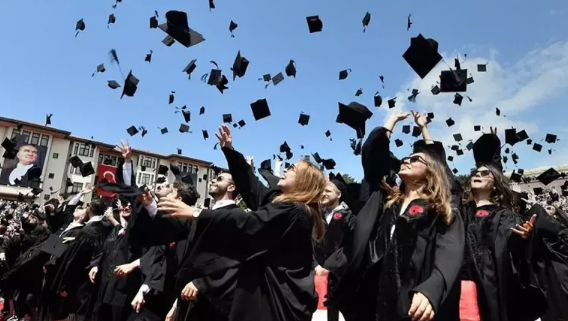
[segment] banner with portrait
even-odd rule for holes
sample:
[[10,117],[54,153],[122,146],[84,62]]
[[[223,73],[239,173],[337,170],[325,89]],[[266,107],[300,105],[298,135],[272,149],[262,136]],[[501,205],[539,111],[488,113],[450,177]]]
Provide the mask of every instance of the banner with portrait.
[[24,187],[39,187],[39,181],[43,179],[42,170],[46,159],[49,140],[49,135],[24,131],[21,133],[12,133],[12,141],[16,143],[16,147],[17,153],[15,159],[3,159],[2,170],[0,177],[0,184],[4,185]]

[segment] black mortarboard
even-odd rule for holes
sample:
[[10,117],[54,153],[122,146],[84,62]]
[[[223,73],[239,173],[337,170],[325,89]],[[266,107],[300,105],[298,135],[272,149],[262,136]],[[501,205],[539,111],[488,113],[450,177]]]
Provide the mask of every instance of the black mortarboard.
[[114,80],[110,80],[109,82],[108,80],[108,87],[112,89],[117,89],[117,88],[121,87],[119,83]]
[[202,130],[202,133],[203,137],[205,140],[209,138],[209,136],[207,130]]
[[363,92],[361,88],[357,90],[355,96],[359,96],[363,94]]
[[149,132],[144,128],[146,127],[140,126],[142,127],[138,127],[140,128],[138,129],[142,131],[141,136],[143,137]]
[[428,114],[427,112],[427,118],[432,119],[436,118],[435,117],[435,114],[433,112],[429,112]]
[[537,195],[542,195],[543,193],[543,188],[538,187],[534,187],[536,188],[533,188],[534,193]]
[[548,185],[552,182],[557,179],[561,176],[554,168],[550,168],[544,172],[537,177],[538,182],[539,181],[546,186],[547,185]]
[[191,121],[191,115],[189,109],[186,108],[186,106],[184,106],[181,111],[183,116],[186,123]]
[[463,140],[462,135],[458,133],[459,134],[454,134],[453,137],[454,137],[455,141],[459,142]]
[[458,93],[456,93],[454,97],[453,103],[457,105],[461,106],[461,104],[463,100],[463,96]]
[[538,151],[536,152],[541,152],[542,148],[542,145],[541,145],[537,143],[536,142],[533,146],[533,150]]
[[310,16],[306,18],[308,25],[310,34],[311,33],[319,32],[322,31],[323,27],[323,23],[320,19],[319,16],[315,15],[317,16]]
[[547,134],[545,140],[548,143],[555,143],[557,140],[557,135],[551,134]]
[[520,142],[525,140],[529,137],[525,130],[523,130],[521,131],[516,134],[517,138],[518,141]]
[[453,156],[448,156],[447,160],[448,158],[448,162],[449,160],[450,162],[453,161]]
[[158,169],[158,175],[167,175],[168,171],[169,171],[168,167],[164,165],[160,165]]
[[[96,73],[101,72],[99,73],[104,73],[106,70],[104,66],[104,64],[99,64],[98,66],[97,64]],[[95,73],[94,72],[92,76],[94,76]]]
[[203,105],[200,109],[199,114],[200,115],[204,114],[205,112],[205,108]]
[[505,132],[505,139],[506,143],[512,146],[514,146],[518,141],[516,133],[516,129],[512,128],[510,129],[506,129]]
[[211,9],[215,9],[215,7],[214,0],[209,0],[209,8],[211,12]]
[[222,73],[221,70],[217,69],[212,69],[209,74],[209,76],[207,82],[208,85],[217,85],[219,82],[221,78]]
[[512,172],[510,178],[511,181],[520,183],[522,178],[522,175],[518,173]]
[[349,69],[345,69],[347,70],[343,70],[339,72],[339,80],[342,80],[347,78],[348,76],[348,72],[351,70]]
[[458,172],[457,168],[455,168],[451,171],[455,174],[457,174],[459,171]]
[[126,77],[121,97],[121,100],[124,95],[131,97],[134,96],[134,95],[137,90],[137,86],[139,82],[139,78],[138,80],[132,73],[132,71],[130,71]]
[[380,107],[382,103],[382,99],[381,95],[377,94],[379,93],[377,92],[374,97],[374,103],[375,107]]
[[440,88],[437,84],[436,86],[432,87],[431,91],[433,95],[438,95],[440,92]]
[[474,145],[473,142],[470,141],[466,146],[466,147],[468,150],[472,150]]
[[232,123],[232,115],[230,114],[223,114],[223,123]]
[[243,120],[240,120],[239,122],[238,120],[238,124],[240,127],[244,127],[246,124],[247,123]]
[[180,133],[184,133],[188,132],[190,128],[189,126],[185,124],[181,124],[179,130]]
[[456,154],[459,156],[463,155],[464,153],[462,149],[458,149],[457,151],[456,149]]
[[175,92],[176,91],[172,91],[169,95],[169,100],[168,98],[169,104],[172,104],[174,102],[175,98],[174,94]]
[[46,253],[53,256],[57,258],[60,258],[64,253],[68,247],[68,244],[64,244],[62,239],[56,234],[52,234],[41,244],[40,249],[41,252]]
[[300,124],[303,126],[308,125],[310,118],[310,116],[306,114],[300,114],[298,122]]
[[286,74],[288,77],[293,76],[295,79],[296,75],[296,71],[295,62],[294,60],[290,60],[288,64],[285,69]]
[[479,125],[474,125],[474,131],[480,131],[481,130],[481,126]]
[[165,134],[168,133],[168,128],[166,127],[162,128],[160,128],[161,134]]
[[411,96],[408,97],[408,100],[411,102],[416,102],[416,98],[419,93],[418,89],[413,89],[412,92]]
[[182,154],[182,149],[178,148],[177,149],[177,154],[180,155]]
[[127,130],[128,134],[131,136],[133,136],[137,134],[138,133],[138,129],[134,126],[130,126]]
[[5,138],[1,145],[5,150],[3,157],[7,159],[13,159],[16,157],[17,151],[16,149],[17,143],[7,138]]
[[451,118],[450,118],[446,120],[446,123],[448,127],[450,127],[454,125],[455,123],[455,121]]
[[532,143],[532,139],[528,139],[527,141],[527,145],[531,145]]
[[363,138],[365,134],[365,124],[366,120],[372,117],[373,113],[365,106],[361,104],[354,102],[349,103],[351,104],[345,105],[338,102],[339,108],[339,113],[336,119],[336,123],[343,123],[356,130],[357,134],[357,138]]
[[75,36],[76,37],[78,35],[79,31],[84,31],[84,30],[86,26],[83,19],[79,19],[81,20],[77,21],[76,25],[76,29],[75,29],[77,32]]
[[233,128],[237,128],[238,126],[238,124],[237,123],[233,123]]
[[501,111],[500,110],[499,108],[496,108],[496,115],[499,116],[500,116]]
[[370,12],[367,12],[364,17],[362,21],[362,22],[364,29],[363,31],[365,31],[365,29],[369,24],[371,19],[371,15]]
[[487,65],[485,64],[478,64],[477,67],[477,71],[480,72],[486,72],[487,68],[486,69]]
[[264,76],[263,74],[263,79],[265,82],[269,82],[271,79],[272,78],[270,74],[265,74]]
[[81,173],[83,177],[85,177],[91,175],[95,173],[95,171],[91,162],[86,162],[88,163],[82,163],[79,167]]
[[388,104],[389,108],[394,108],[396,105],[396,97],[393,98],[389,100],[388,99]]
[[154,16],[152,16],[149,20],[150,28],[157,28],[158,26],[158,21],[156,17]]
[[396,146],[399,147],[403,146],[403,141],[399,139],[396,139],[395,142]]
[[438,52],[438,43],[433,39],[426,39],[420,33],[417,37],[411,38],[411,42],[410,46],[402,56],[411,67],[422,79],[442,60],[442,56]]
[[467,77],[467,69],[463,69],[459,70],[450,70],[442,71],[440,77],[440,92],[465,92],[467,89],[467,85],[466,81]]
[[280,145],[280,149],[279,149],[281,153],[286,153],[291,152],[291,150],[289,146],[286,141],[284,143]]
[[268,104],[266,99],[260,99],[255,102],[251,103],[251,109],[253,113],[254,118],[258,121],[258,120],[262,119],[271,115]]
[[233,74],[233,79],[234,81],[237,76],[241,78],[245,75],[249,62],[246,58],[241,56],[240,51],[239,51],[236,57],[232,68]]
[[152,56],[153,52],[151,49],[150,51],[147,55],[146,53],[145,61],[150,63],[151,61]]
[[415,126],[413,127],[412,136],[415,137],[419,137],[421,135],[421,131],[422,132],[420,127]]
[[182,72],[186,73],[188,74],[188,78],[191,79],[191,73],[195,70],[196,66],[196,63],[197,59],[194,59],[190,61],[188,65],[184,68]]
[[174,39],[184,46],[189,47],[200,43],[205,40],[202,35],[188,27],[188,18],[186,13],[182,11],[171,10],[166,13],[166,17],[167,23],[159,25],[158,27],[165,32]]
[[409,134],[410,132],[410,125],[404,125],[402,128],[402,132],[406,134]]
[[45,125],[45,126],[50,125],[51,125],[51,116],[52,118],[53,114],[47,114],[45,120],[46,118]]
[[78,157],[77,156],[73,156],[73,157],[69,159],[69,161],[73,168],[79,167],[82,163],[83,164],[82,160]]
[[229,28],[230,34],[231,32],[231,37],[234,37],[234,35],[232,35],[232,33],[238,26],[238,24],[231,20],[230,23]]
[[114,14],[110,14],[108,18],[108,20],[107,24],[114,24],[116,22],[116,18]]
[[275,75],[272,79],[272,82],[275,87],[277,85],[284,80],[284,77],[282,73],[280,71],[279,73]]
[[327,137],[330,137],[331,135],[330,129],[329,131],[328,129],[325,133],[326,138]]
[[332,159],[324,159],[323,158],[322,163],[325,168],[325,169],[330,170],[334,169],[336,165],[336,162]]
[[466,84],[469,85],[474,83],[474,81],[473,77],[468,77],[466,80]]
[[216,87],[223,95],[223,91],[229,87],[225,86],[228,84],[228,80],[225,75],[222,75]]

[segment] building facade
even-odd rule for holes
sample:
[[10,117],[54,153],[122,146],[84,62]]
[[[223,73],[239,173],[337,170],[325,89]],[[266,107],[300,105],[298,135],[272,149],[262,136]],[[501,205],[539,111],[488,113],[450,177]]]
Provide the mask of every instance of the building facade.
[[[115,145],[95,141],[73,136],[71,132],[19,120],[0,117],[0,142],[7,138],[17,142],[18,153],[14,159],[0,158],[0,198],[7,199],[16,199],[22,196],[26,199],[32,199],[37,203],[42,203],[61,194],[66,197],[78,193],[87,186],[96,184],[104,173],[99,173],[99,168],[110,168],[115,168],[122,156],[114,150]],[[208,195],[210,178],[215,177],[211,162],[175,154],[166,155],[143,150],[133,149],[133,164],[136,177],[136,184],[140,186],[145,185],[152,189],[154,188],[159,166],[178,166],[183,176],[191,173],[195,184],[201,196],[200,202],[204,202]],[[29,167],[38,167],[41,171],[39,188],[44,190],[37,195],[33,195],[31,185],[26,183],[24,175]],[[91,162],[95,170],[95,174],[83,177],[77,168],[72,167],[68,160],[74,156],[79,157],[84,163]],[[92,195],[85,195],[82,202],[88,202],[97,195],[95,191]],[[168,181],[173,182],[175,178],[170,169],[168,173]],[[0,147],[0,157],[6,152],[5,148]]]

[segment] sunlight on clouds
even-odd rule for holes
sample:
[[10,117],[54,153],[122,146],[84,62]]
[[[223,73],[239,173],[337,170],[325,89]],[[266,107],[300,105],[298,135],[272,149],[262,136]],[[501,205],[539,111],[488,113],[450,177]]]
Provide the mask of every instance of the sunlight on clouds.
[[[423,111],[431,111],[435,113],[435,120],[430,127],[435,139],[443,141],[446,146],[455,144],[452,135],[460,132],[465,140],[464,148],[467,141],[477,139],[481,133],[473,130],[473,125],[483,125],[483,132],[489,132],[489,126],[498,127],[500,136],[504,142],[504,129],[514,127],[520,130],[524,129],[535,137],[543,136],[547,133],[540,133],[537,125],[522,116],[524,112],[532,108],[547,108],[540,105],[543,101],[565,92],[568,87],[568,42],[558,42],[529,52],[515,62],[506,64],[499,61],[495,50],[490,50],[489,57],[469,57],[464,62],[461,54],[462,69],[468,69],[468,75],[474,77],[474,83],[468,86],[468,91],[461,94],[464,98],[461,106],[453,104],[454,93],[442,93],[436,96],[432,95],[430,89],[438,82],[441,70],[447,70],[448,66],[442,62],[423,79],[416,77],[401,87],[397,95],[397,106],[386,115],[412,109]],[[557,149],[554,161],[558,163],[568,163],[568,154],[566,150],[560,151],[560,145]],[[420,91],[415,104],[407,100],[413,87]],[[446,62],[452,66],[457,53],[442,54]],[[487,64],[487,73],[477,73],[477,64]],[[451,116],[456,123],[453,127],[446,127],[445,120]],[[497,117],[495,113],[496,106],[501,110],[501,117]],[[550,163],[553,159],[547,157],[545,162]],[[467,96],[471,97],[473,101],[469,102]]]

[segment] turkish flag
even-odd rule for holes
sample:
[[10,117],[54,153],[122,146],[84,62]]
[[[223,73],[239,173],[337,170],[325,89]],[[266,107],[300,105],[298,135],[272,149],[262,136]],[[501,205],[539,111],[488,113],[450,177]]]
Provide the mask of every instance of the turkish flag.
[[[112,183],[116,183],[116,178],[115,176],[117,167],[101,164],[98,165],[97,174],[98,179],[97,182],[99,183],[105,180]],[[117,194],[115,193],[111,193],[103,190],[99,188],[97,191],[97,194],[104,197],[113,197]]]

